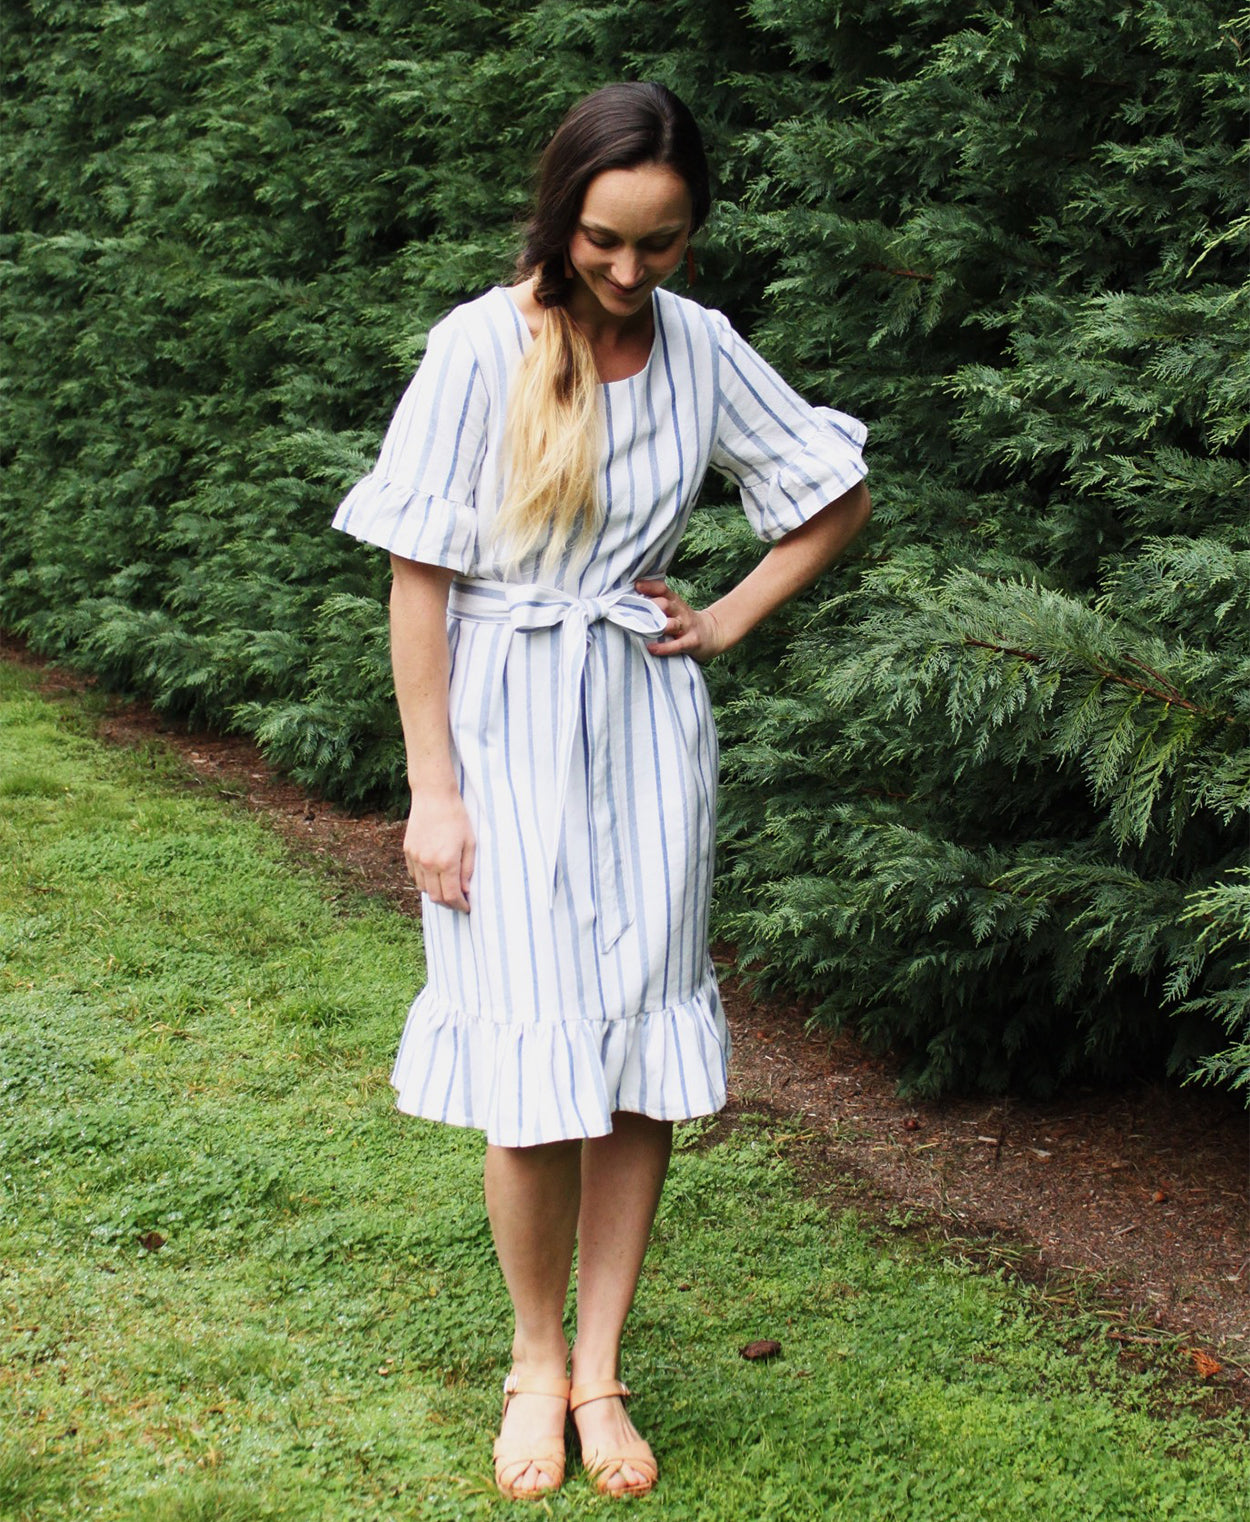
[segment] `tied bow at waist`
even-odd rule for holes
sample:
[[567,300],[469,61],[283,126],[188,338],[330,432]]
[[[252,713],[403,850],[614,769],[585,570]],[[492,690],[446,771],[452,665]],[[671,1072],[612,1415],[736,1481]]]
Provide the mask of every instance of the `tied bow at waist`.
[[577,730],[586,717],[588,816],[596,925],[600,949],[607,952],[634,918],[627,908],[613,836],[613,791],[609,755],[607,695],[599,683],[587,682],[586,658],[595,625],[607,622],[633,634],[654,638],[664,632],[667,620],[655,603],[628,587],[591,597],[581,597],[539,584],[518,584],[464,578],[452,582],[448,605],[451,616],[472,621],[507,623],[514,634],[548,630],[557,632],[558,660],[556,759],[554,802],[549,817],[542,821],[542,837],[548,865],[549,903],[554,903],[559,845],[563,826]]

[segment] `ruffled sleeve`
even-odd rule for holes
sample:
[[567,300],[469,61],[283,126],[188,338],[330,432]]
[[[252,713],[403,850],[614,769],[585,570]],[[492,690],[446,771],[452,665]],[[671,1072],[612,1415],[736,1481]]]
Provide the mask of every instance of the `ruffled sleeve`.
[[738,484],[745,513],[759,539],[772,543],[813,516],[824,506],[848,491],[868,473],[861,453],[868,432],[860,421],[835,409],[809,405],[739,336],[722,314],[711,312],[718,343],[717,423],[710,463]]
[[333,521],[334,527],[405,558],[446,567],[461,573],[471,572],[477,553],[476,494],[486,448],[487,390],[474,351],[453,314],[431,330],[424,359],[401,400],[388,429],[374,470],[357,484],[339,506]]

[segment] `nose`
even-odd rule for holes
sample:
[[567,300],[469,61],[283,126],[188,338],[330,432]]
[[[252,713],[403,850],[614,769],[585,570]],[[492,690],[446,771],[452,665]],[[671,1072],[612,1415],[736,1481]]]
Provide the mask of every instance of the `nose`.
[[642,259],[636,252],[627,251],[615,260],[612,267],[612,278],[618,285],[628,289],[640,283],[645,277],[646,271]]

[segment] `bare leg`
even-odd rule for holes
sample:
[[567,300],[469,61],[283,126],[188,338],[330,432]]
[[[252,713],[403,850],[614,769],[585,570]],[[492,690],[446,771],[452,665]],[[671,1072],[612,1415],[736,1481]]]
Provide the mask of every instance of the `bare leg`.
[[[487,1147],[484,1191],[498,1258],[514,1311],[513,1367],[523,1384],[526,1375],[542,1378],[563,1377],[567,1370],[568,1350],[563,1321],[579,1207],[581,1142],[572,1141],[522,1148]],[[546,1395],[518,1395],[511,1400],[501,1433],[510,1439],[545,1439],[562,1434],[566,1415],[565,1403]],[[546,1488],[538,1471],[530,1467],[513,1483],[516,1490]]]
[[[581,1207],[578,1222],[578,1288],[577,1333],[572,1355],[574,1385],[618,1378],[621,1337],[631,1307],[671,1153],[672,1124],[625,1111],[613,1115],[613,1133],[584,1142],[581,1166]],[[639,1436],[619,1399],[602,1399],[579,1409],[574,1418],[584,1446],[605,1451]],[[617,1479],[621,1487],[640,1482],[644,1477],[628,1467]]]

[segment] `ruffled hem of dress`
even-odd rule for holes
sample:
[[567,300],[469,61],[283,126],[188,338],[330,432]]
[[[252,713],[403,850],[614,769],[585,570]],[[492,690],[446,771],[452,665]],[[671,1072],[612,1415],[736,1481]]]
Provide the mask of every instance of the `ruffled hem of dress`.
[[688,1000],[662,1009],[608,1021],[497,1023],[465,1015],[439,1000],[428,986],[412,1004],[391,1076],[398,1108],[406,1113],[484,1131],[490,1144],[515,1147],[610,1134],[614,1110],[640,1113],[664,1121],[682,1121],[714,1113],[725,1105],[729,1034],[714,977]]

